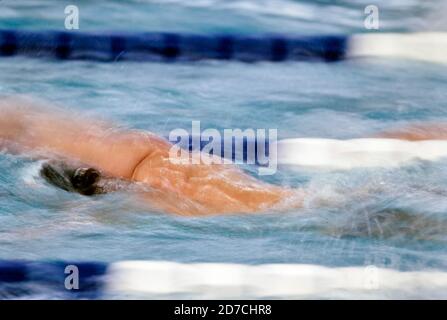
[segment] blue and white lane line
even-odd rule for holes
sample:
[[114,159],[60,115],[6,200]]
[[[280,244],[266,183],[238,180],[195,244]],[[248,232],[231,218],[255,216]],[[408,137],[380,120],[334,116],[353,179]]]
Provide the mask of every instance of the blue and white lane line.
[[38,57],[63,59],[81,59],[105,61],[119,61],[123,60],[142,61],[186,61],[206,59],[249,61],[288,61],[318,60],[328,62],[354,58],[371,57],[388,57],[414,59],[438,63],[447,63],[447,33],[437,32],[400,34],[402,33],[381,33],[373,34],[298,36],[288,35],[255,35],[251,36],[233,35],[201,35],[166,33],[127,33],[48,31],[0,30],[0,56],[24,55]]
[[[376,138],[364,138],[343,140],[315,138],[305,138],[285,139],[272,143],[267,139],[253,139],[245,137],[240,139],[233,138],[231,142],[223,139],[217,144],[217,150],[213,150],[214,154],[241,163],[267,165],[264,160],[275,161],[279,165],[291,167],[305,167],[315,169],[349,170],[355,168],[382,167],[396,167],[408,164],[415,160],[432,161],[437,161],[447,157],[447,140],[437,140],[409,141],[396,139]],[[193,144],[191,136],[181,139],[178,146],[188,150],[203,150],[206,145],[216,142],[207,139],[194,139],[200,143]],[[263,161],[258,161],[260,156]]]
[[[0,265],[0,298],[6,299],[27,298],[71,298],[75,299],[130,298],[200,298],[214,299],[247,298],[407,298],[447,298],[447,272],[434,270],[420,271],[400,271],[371,266],[332,268],[317,265],[285,264],[248,265],[219,263],[180,263],[161,261],[127,261],[108,264],[98,263],[54,262],[14,262],[2,261]],[[79,289],[67,290],[66,279],[70,274],[65,272],[68,265],[79,267]]]

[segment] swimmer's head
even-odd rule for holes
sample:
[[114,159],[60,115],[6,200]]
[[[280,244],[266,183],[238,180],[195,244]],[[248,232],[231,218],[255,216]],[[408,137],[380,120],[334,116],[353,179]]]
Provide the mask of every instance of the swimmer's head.
[[78,192],[84,195],[92,195],[97,193],[97,183],[100,179],[101,175],[99,171],[93,168],[77,168],[74,172],[71,178],[71,181],[74,189]]

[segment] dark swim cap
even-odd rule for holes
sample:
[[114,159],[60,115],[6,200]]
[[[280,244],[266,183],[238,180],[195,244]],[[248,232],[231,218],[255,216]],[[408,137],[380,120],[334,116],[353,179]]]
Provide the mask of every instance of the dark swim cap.
[[50,161],[42,165],[40,173],[47,182],[68,192],[76,192],[87,196],[104,193],[102,188],[98,187],[98,183],[101,178],[101,173],[96,169],[89,167],[83,167],[71,166],[62,161]]

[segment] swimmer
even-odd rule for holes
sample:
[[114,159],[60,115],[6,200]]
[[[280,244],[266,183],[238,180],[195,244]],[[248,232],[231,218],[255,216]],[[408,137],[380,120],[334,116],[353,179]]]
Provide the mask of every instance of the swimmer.
[[[305,190],[285,188],[262,182],[246,174],[234,165],[208,164],[174,164],[169,158],[170,143],[152,133],[120,129],[101,121],[87,119],[54,109],[41,106],[23,99],[2,98],[0,102],[0,140],[11,152],[29,152],[38,157],[56,159],[61,159],[47,163],[42,169],[41,173],[46,180],[62,189],[87,195],[99,194],[116,190],[131,183],[138,183],[150,188],[142,196],[157,210],[185,215],[202,215],[220,213],[247,213],[285,209],[302,206],[306,194]],[[447,126],[435,125],[418,125],[410,128],[383,133],[378,137],[412,140],[447,139]],[[113,180],[125,183],[113,183]]]
[[142,195],[154,208],[164,212],[170,212],[185,215],[201,215],[219,213],[248,213],[264,211],[270,209],[284,209],[283,203],[295,199],[293,206],[301,206],[302,191],[289,189],[265,183],[246,174],[236,166],[216,164],[174,164],[169,159],[169,152],[172,145],[166,140],[151,133],[132,130],[117,129],[112,125],[96,120],[90,120],[52,108],[44,107],[24,99],[2,98],[0,102],[0,139],[10,152],[27,152],[39,158],[62,159],[65,164],[72,161],[84,164],[76,170],[76,166],[51,163],[43,167],[42,173],[46,180],[68,191],[73,191],[88,195],[102,193],[97,184],[104,176],[148,186],[150,190]]

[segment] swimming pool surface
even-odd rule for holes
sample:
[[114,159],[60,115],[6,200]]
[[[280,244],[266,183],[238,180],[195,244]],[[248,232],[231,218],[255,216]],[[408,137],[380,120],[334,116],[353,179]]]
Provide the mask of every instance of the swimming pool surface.
[[[345,171],[280,170],[276,175],[261,178],[280,185],[307,188],[311,195],[304,208],[279,214],[234,215],[194,218],[152,213],[130,194],[123,192],[92,198],[64,192],[46,184],[38,174],[39,162],[25,157],[3,153],[0,157],[0,259],[53,260],[90,260],[108,262],[127,260],[157,260],[187,262],[226,262],[246,264],[277,263],[315,264],[329,267],[373,265],[400,270],[447,270],[447,162],[415,162],[405,167],[390,169],[360,169]],[[165,135],[175,128],[190,129],[192,120],[200,120],[203,128],[277,128],[279,138],[304,137],[349,138],[364,137],[385,129],[416,121],[447,121],[447,70],[445,66],[396,60],[358,60],[326,64],[302,62],[244,64],[237,62],[151,63],[100,63],[83,61],[63,62],[17,57],[0,59],[0,94],[23,94],[46,100],[89,115],[111,119],[126,127],[142,129]],[[213,33],[222,32],[245,33],[279,32],[284,33],[342,33],[363,32],[363,1],[338,1],[333,5],[324,5],[326,1],[230,1],[226,0],[178,1],[148,1],[72,1],[80,6],[81,30],[132,30]],[[18,3],[5,0],[0,3],[0,28],[63,29],[63,5],[45,1],[22,1]],[[430,26],[426,17],[436,17],[435,2],[409,1],[402,12],[399,1],[378,1],[383,11],[383,31],[410,31],[420,28],[443,29],[443,24],[434,18]],[[246,166],[247,171],[254,173],[254,168]]]

